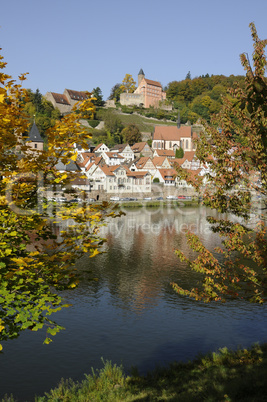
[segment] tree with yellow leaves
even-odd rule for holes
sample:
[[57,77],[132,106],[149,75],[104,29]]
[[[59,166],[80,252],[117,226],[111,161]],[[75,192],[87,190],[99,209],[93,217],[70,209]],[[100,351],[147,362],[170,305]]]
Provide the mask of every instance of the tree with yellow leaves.
[[[108,204],[86,206],[49,204],[45,196],[47,189],[54,189],[68,185],[76,177],[74,173],[57,171],[54,167],[60,162],[67,165],[77,157],[74,144],[86,147],[89,136],[87,131],[80,123],[81,118],[92,113],[94,109],[90,92],[87,99],[75,107],[72,113],[65,116],[47,131],[48,149],[43,151],[33,150],[26,139],[29,131],[28,120],[23,112],[27,92],[22,86],[25,76],[21,74],[19,84],[3,71],[6,65],[0,55],[0,341],[18,337],[21,332],[28,329],[35,331],[45,327],[47,335],[44,343],[52,342],[50,337],[63,328],[50,318],[51,314],[67,306],[58,294],[60,290],[75,288],[79,281],[79,275],[75,268],[75,261],[86,252],[90,258],[95,256],[104,240],[98,237],[98,228],[103,224],[107,216],[115,216],[115,212],[109,208]],[[60,236],[56,237],[53,231],[56,225],[61,225],[65,222],[66,229],[61,231]]]
[[[254,24],[250,25],[254,48],[251,66],[248,55],[240,54],[241,61],[246,73],[244,88],[237,86],[230,91],[230,95],[223,98],[221,111],[212,120],[212,124],[203,123],[205,128],[197,141],[197,148],[196,155],[201,163],[208,163],[211,172],[205,178],[196,178],[179,169],[179,174],[198,190],[202,190],[204,205],[223,214],[228,213],[228,217],[223,215],[215,218],[210,215],[207,219],[213,232],[219,235],[222,240],[222,246],[215,248],[214,253],[207,249],[196,234],[188,233],[187,237],[190,247],[199,255],[192,261],[180,250],[175,251],[180,259],[187,262],[190,268],[199,274],[199,283],[189,289],[184,289],[177,283],[173,283],[173,287],[180,295],[184,295],[208,302],[212,300],[224,302],[229,299],[241,299],[257,303],[263,303],[267,301],[267,244],[266,235],[267,231],[266,220],[267,198],[267,85],[266,72],[267,62],[265,54],[267,39],[260,41]],[[256,208],[257,204],[252,198],[261,199],[261,208]]]
[[136,87],[135,85],[136,83],[133,78],[132,75],[128,74],[126,74],[122,82],[122,86],[121,84],[120,88],[123,92],[132,93],[135,91]]

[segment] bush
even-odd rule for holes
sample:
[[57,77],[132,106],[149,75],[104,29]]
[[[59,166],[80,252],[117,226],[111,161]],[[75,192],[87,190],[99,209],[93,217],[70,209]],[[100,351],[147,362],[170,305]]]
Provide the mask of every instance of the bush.
[[89,125],[93,128],[97,127],[100,122],[99,120],[88,120]]
[[132,114],[133,112],[133,110],[124,105],[121,106],[121,111],[124,113]]

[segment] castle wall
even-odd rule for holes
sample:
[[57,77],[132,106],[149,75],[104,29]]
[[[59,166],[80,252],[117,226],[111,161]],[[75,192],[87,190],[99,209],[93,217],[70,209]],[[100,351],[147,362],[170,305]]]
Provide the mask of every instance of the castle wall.
[[134,105],[138,106],[142,103],[143,105],[145,102],[145,98],[142,94],[132,93],[122,93],[120,96],[120,103],[127,106]]

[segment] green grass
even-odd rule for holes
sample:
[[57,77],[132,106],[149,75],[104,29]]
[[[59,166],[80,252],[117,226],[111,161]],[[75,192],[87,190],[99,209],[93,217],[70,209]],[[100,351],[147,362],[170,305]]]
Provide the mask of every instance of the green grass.
[[147,118],[140,115],[132,114],[119,114],[119,116],[121,120],[124,125],[132,124],[136,124],[141,132],[152,132],[154,128],[155,125],[176,125],[176,122],[167,122],[162,120],[152,119]]
[[[153,119],[148,118],[144,116],[136,114],[123,114],[118,111],[119,110],[114,110],[114,114],[115,112],[119,117],[121,121],[124,125],[132,124],[136,124],[141,132],[152,132],[154,128],[154,125],[176,125],[176,122],[167,122],[163,120]],[[103,109],[105,108],[101,109],[101,118],[103,121],[105,113],[109,113],[109,109]]]
[[[108,361],[103,361],[104,367],[96,372],[92,368],[92,374],[86,375],[84,380],[79,383],[69,380],[62,379],[58,387],[48,392],[44,396],[35,398],[36,402],[68,401],[72,402],[79,401],[122,401],[126,402],[137,401],[165,401],[198,402],[202,401],[211,402],[225,401],[262,402],[267,400],[266,386],[267,370],[267,343],[261,346],[255,345],[249,349],[230,351],[226,348],[220,349],[218,353],[212,353],[204,356],[200,356],[192,362],[184,363],[173,363],[169,367],[156,369],[145,376],[139,375],[137,370],[133,369],[131,375],[127,376],[121,366],[113,365]],[[2,401],[16,401],[13,397],[6,396]]]
[[128,201],[130,202],[124,201],[120,201],[118,202],[119,206],[123,207],[124,208],[143,208],[141,207],[148,208],[157,208],[161,207],[166,208],[172,208],[184,206],[196,206],[199,202],[197,199],[196,201],[192,200],[192,201],[188,200],[174,201],[170,200],[168,201],[162,200],[156,201],[158,200],[144,201],[140,200],[138,201]]

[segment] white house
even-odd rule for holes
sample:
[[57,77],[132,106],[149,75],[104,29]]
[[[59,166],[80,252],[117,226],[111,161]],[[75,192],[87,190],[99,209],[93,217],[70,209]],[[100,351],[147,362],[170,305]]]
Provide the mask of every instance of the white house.
[[119,154],[120,155],[125,158],[126,161],[133,161],[134,159],[134,153],[132,149],[129,144],[118,144],[114,146],[111,151],[114,152],[118,152]]

